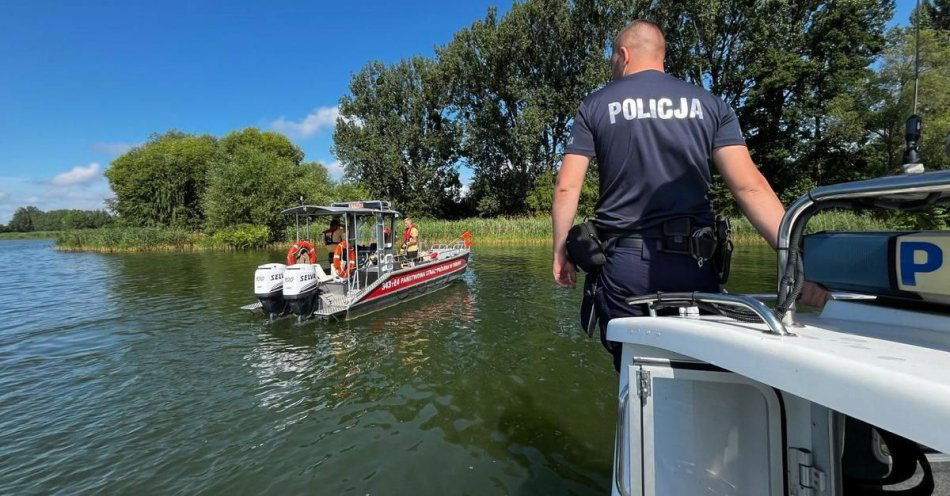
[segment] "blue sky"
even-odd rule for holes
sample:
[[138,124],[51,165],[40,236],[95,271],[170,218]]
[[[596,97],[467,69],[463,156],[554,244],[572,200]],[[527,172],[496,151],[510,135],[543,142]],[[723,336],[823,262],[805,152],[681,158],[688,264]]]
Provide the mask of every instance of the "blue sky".
[[[102,173],[112,158],[155,133],[171,129],[218,135],[251,125],[285,132],[305,151],[307,159],[329,163],[332,174],[340,173],[330,150],[337,101],[346,91],[349,77],[369,60],[393,61],[415,54],[432,54],[434,46],[447,42],[456,30],[483,16],[490,4],[506,11],[511,0],[471,1],[420,0],[344,2],[291,1],[261,2],[229,1],[206,2],[115,0],[91,2],[37,1],[22,2],[4,1],[0,21],[0,218],[5,224],[18,206],[35,205],[45,210],[57,208],[100,208],[109,191]],[[899,0],[895,21],[904,24],[913,6],[912,0]]]

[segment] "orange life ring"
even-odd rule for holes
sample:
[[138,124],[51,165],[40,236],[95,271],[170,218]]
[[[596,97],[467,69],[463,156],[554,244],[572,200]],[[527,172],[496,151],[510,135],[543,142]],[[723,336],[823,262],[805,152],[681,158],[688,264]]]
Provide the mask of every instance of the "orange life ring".
[[[341,278],[347,277],[350,271],[355,267],[356,260],[356,255],[354,250],[349,250],[347,241],[343,239],[335,248],[333,254],[333,266],[337,274]],[[345,268],[342,267],[342,253],[345,249],[347,253],[348,262]]]
[[296,264],[298,255],[301,250],[307,250],[311,265],[316,262],[316,250],[310,242],[302,240],[298,240],[288,249],[287,258],[287,264],[290,265]]

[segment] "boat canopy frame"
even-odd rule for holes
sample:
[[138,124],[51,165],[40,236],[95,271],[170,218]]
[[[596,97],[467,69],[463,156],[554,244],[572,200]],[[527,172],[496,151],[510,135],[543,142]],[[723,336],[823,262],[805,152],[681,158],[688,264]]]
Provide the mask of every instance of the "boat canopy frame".
[[345,278],[345,286],[347,294],[354,294],[369,285],[368,274],[364,274],[364,280],[360,281],[358,263],[361,251],[358,241],[360,222],[360,217],[372,217],[374,221],[373,237],[375,242],[378,265],[381,269],[388,263],[392,264],[394,261],[386,262],[387,249],[391,249],[392,243],[386,242],[383,226],[385,217],[389,215],[390,225],[390,234],[391,240],[395,229],[395,219],[401,217],[401,213],[393,209],[388,201],[378,200],[363,200],[359,201],[338,202],[327,205],[318,205],[304,204],[282,210],[281,214],[295,217],[295,237],[300,241],[300,220],[302,216],[305,221],[306,237],[311,239],[310,226],[310,219],[325,216],[342,217],[344,230],[347,234],[346,242],[354,257],[357,261],[353,276]]
[[845,209],[860,210],[864,209],[917,210],[933,205],[950,204],[950,169],[920,173],[911,173],[829,185],[816,188],[801,196],[788,207],[780,223],[777,240],[778,262],[778,316],[786,326],[796,325],[794,297],[783,304],[782,295],[788,296],[793,288],[802,284],[804,275],[800,269],[800,260],[794,260],[801,248],[800,239],[809,220],[819,211],[831,209]]

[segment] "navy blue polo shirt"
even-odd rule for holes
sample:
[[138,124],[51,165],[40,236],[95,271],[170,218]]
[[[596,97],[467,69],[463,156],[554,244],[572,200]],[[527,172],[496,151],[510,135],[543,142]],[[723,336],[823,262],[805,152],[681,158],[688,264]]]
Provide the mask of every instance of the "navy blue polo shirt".
[[657,226],[670,219],[687,216],[702,224],[711,224],[714,217],[709,195],[711,180],[710,166],[713,149],[729,145],[745,145],[735,112],[720,99],[702,88],[675,78],[661,71],[649,70],[630,74],[587,96],[580,105],[565,153],[597,157],[600,195],[596,208],[595,222],[600,229],[625,232]]

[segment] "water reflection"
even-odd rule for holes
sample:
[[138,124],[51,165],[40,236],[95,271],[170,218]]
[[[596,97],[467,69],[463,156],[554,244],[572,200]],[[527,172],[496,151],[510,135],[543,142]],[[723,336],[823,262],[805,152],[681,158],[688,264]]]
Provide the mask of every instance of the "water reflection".
[[[26,260],[44,259],[42,266],[5,274],[0,289],[0,467],[0,494],[44,493],[68,486],[74,492],[144,493],[495,494],[602,494],[609,490],[616,378],[605,352],[576,328],[578,291],[559,291],[550,282],[549,251],[543,247],[476,248],[466,278],[434,293],[350,322],[295,325],[290,319],[269,325],[237,308],[253,300],[251,278],[255,265],[280,258],[281,254],[261,252],[105,255],[57,253],[45,241],[0,244],[0,264],[17,268]],[[739,262],[730,289],[761,292],[773,283]],[[767,271],[773,273],[773,258],[752,253]]]

